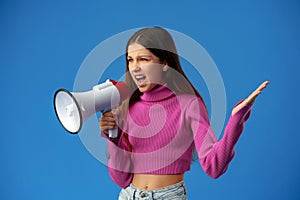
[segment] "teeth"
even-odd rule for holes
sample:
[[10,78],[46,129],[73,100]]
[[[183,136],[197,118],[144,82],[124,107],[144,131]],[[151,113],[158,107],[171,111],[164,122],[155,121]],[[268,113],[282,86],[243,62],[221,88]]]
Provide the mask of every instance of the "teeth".
[[141,81],[146,77],[143,75],[138,75],[134,77],[136,78],[135,79],[140,82]]
[[144,77],[143,75],[140,75],[136,76],[136,79],[140,79]]

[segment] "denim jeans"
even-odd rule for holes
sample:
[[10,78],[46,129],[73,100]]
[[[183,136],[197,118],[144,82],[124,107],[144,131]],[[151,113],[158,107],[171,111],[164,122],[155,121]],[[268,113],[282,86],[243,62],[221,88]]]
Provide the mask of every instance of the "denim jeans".
[[187,200],[186,193],[186,188],[184,182],[181,182],[170,186],[155,190],[140,190],[136,188],[131,184],[120,192],[118,200]]

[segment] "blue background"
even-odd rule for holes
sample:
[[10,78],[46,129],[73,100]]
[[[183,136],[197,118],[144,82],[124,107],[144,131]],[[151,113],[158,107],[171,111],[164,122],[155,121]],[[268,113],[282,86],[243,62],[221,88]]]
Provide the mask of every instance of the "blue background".
[[[119,188],[110,180],[106,167],[92,156],[86,149],[78,136],[70,135],[60,126],[53,109],[53,94],[60,87],[72,89],[77,71],[85,58],[93,48],[106,39],[118,33],[129,29],[156,25],[179,31],[193,38],[205,48],[217,65],[223,78],[227,94],[228,118],[231,108],[235,103],[249,94],[264,80],[269,80],[271,84],[256,101],[252,114],[236,147],[236,155],[227,172],[217,180],[208,177],[197,162],[193,163],[191,171],[187,172],[185,177],[189,199],[300,199],[299,187],[300,183],[300,169],[299,133],[296,127],[299,119],[298,108],[299,90],[297,85],[300,63],[300,19],[300,4],[296,1],[287,0],[277,1],[176,1],[171,0],[135,1],[108,1],[84,0],[62,1],[7,0],[0,2],[0,54],[1,118],[0,153],[1,157],[0,174],[0,199],[6,200],[23,199],[37,200],[60,199],[117,199]],[[209,103],[209,95],[204,92],[203,97]],[[193,83],[197,82],[197,78],[190,78]],[[114,73],[106,75],[114,78]]]

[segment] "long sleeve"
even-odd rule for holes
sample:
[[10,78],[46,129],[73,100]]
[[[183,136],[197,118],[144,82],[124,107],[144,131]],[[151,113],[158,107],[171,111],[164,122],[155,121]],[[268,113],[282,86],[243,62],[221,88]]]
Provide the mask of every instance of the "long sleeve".
[[193,101],[189,106],[188,110],[189,110],[188,114],[194,136],[194,141],[198,155],[200,163],[203,169],[209,176],[213,178],[217,178],[223,174],[227,170],[229,162],[231,161],[235,153],[234,147],[238,140],[244,128],[244,124],[249,117],[251,110],[251,106],[245,106],[241,108],[238,112],[231,116],[225,128],[224,133],[222,138],[218,141],[210,125],[209,119],[205,108],[202,102],[198,99]]
[[[118,144],[116,144],[109,139],[108,140],[108,168],[111,179],[118,185],[123,188],[127,187],[131,182],[133,176],[132,172],[131,159],[131,153],[132,152],[128,151],[128,148],[122,137],[124,137],[124,134],[122,134],[117,143]],[[106,134],[101,133],[102,136],[107,138]]]

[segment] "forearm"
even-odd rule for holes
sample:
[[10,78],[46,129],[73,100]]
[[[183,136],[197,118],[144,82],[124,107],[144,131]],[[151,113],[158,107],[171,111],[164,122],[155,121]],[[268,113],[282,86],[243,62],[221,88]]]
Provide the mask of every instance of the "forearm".
[[131,166],[131,152],[127,150],[126,146],[123,144],[121,136],[113,140],[109,139],[105,133],[104,137],[108,138],[108,142],[107,146],[108,150],[108,168],[111,179],[118,185],[123,188],[124,188],[130,184],[133,176]]
[[244,124],[248,118],[250,114],[251,108],[250,106],[243,106],[240,110],[230,117],[225,129],[222,139],[218,141],[209,124],[210,123],[202,119],[201,124],[200,134],[196,135],[195,140],[199,158],[202,167],[207,174],[213,178],[217,178],[224,173],[227,169],[229,164],[233,157],[235,153],[234,148],[244,128]]

